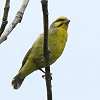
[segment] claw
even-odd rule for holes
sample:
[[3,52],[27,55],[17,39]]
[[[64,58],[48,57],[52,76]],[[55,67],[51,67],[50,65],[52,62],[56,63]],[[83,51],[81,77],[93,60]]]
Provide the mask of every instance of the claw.
[[[52,73],[51,72],[48,78],[47,76],[47,80],[52,80],[52,75],[51,77]],[[46,75],[42,75],[42,78],[45,79],[46,79]]]

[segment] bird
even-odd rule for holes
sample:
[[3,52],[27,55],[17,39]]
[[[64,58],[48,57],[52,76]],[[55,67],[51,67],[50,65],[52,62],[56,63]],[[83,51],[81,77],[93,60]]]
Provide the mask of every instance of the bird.
[[[26,77],[27,76],[33,72],[43,68],[45,67],[45,63],[43,57],[44,57],[43,54],[43,47],[44,39],[44,35],[42,32],[37,39],[35,41],[32,46],[26,54],[22,62],[22,65],[18,73],[12,80],[12,85],[14,89],[19,89],[23,82]],[[50,51],[50,55],[49,53],[50,59],[50,65],[54,63],[62,54],[64,50],[68,37],[68,28],[70,20],[66,17],[65,16],[61,16],[57,18],[50,26],[48,30],[48,47]]]

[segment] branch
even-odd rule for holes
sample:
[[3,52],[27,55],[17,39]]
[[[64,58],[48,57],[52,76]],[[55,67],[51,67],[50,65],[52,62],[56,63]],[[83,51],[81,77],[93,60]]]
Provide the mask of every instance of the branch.
[[7,20],[9,11],[10,5],[10,0],[6,0],[5,7],[4,8],[4,12],[2,20],[2,23],[0,29],[0,38],[2,34],[3,33],[8,22]]
[[50,69],[49,58],[49,54],[50,52],[48,48],[48,0],[41,0],[43,13],[43,17],[44,27],[44,38],[43,51],[45,62],[45,75],[46,79],[45,77],[46,81],[47,93],[47,100],[52,100],[52,89],[50,88],[52,88],[51,84],[51,80],[52,78],[50,74]]
[[23,0],[23,2],[21,6],[14,19],[10,25],[8,27],[3,33],[0,38],[0,44],[7,39],[7,37],[16,26],[19,22],[20,23],[23,17],[23,15],[28,4],[29,0]]

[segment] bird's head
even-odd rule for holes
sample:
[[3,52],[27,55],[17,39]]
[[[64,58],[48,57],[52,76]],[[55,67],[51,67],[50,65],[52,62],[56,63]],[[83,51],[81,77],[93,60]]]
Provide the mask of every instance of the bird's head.
[[62,16],[58,18],[51,24],[50,28],[55,28],[59,27],[67,30],[69,22],[70,22],[70,20],[64,16]]

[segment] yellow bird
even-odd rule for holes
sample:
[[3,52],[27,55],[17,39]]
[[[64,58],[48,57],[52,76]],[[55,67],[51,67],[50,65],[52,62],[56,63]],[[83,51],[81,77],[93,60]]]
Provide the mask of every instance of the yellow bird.
[[[33,44],[31,48],[29,50],[25,56],[23,61],[22,64],[22,65],[17,75],[13,78],[12,83],[12,85],[14,89],[18,89],[21,85],[26,76],[37,70],[46,67],[44,66],[43,53],[43,47],[44,37],[43,33],[42,33]],[[48,47],[50,51],[50,64],[53,64],[61,55],[65,47],[65,45],[67,41],[68,35],[67,31],[68,29],[68,25],[70,21],[69,19],[64,16],[60,16],[62,17],[57,18],[51,25],[48,31]]]

